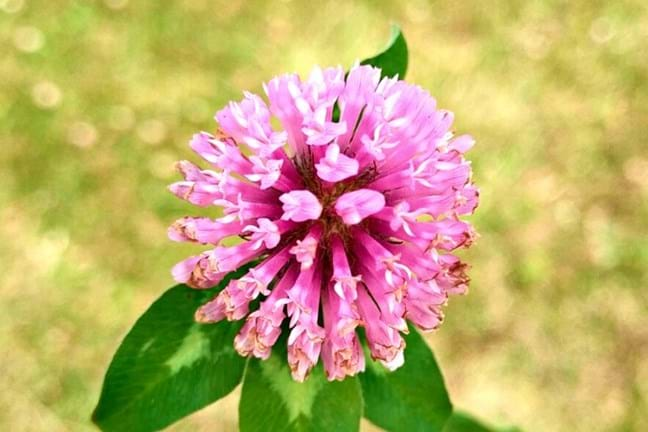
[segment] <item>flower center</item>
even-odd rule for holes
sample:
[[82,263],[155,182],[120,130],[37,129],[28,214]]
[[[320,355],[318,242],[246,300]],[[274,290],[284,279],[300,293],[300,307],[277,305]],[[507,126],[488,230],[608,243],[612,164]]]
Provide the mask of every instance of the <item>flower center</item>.
[[349,236],[349,229],[340,216],[336,212],[334,206],[339,197],[346,193],[354,191],[362,188],[373,181],[377,176],[377,168],[374,164],[366,168],[357,175],[347,179],[333,183],[324,181],[317,176],[314,159],[311,149],[305,154],[293,157],[293,163],[301,177],[306,188],[316,196],[323,209],[320,217],[318,220],[323,226],[323,241],[331,234],[336,233],[340,235],[345,243]]

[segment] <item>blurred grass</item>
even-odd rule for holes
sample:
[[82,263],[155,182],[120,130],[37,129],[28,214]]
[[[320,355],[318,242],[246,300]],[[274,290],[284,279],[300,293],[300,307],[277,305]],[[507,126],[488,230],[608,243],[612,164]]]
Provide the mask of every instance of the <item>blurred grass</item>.
[[[166,192],[165,185],[176,178],[171,165],[178,158],[194,158],[185,144],[194,131],[212,128],[211,113],[244,90],[260,91],[262,82],[283,71],[307,73],[313,64],[344,64],[375,53],[385,42],[391,21],[400,22],[411,47],[410,79],[429,89],[442,106],[456,112],[456,130],[473,134],[479,142],[472,154],[476,180],[482,189],[482,204],[474,219],[482,238],[467,255],[473,266],[471,294],[451,302],[445,326],[428,338],[440,360],[455,404],[495,423],[512,423],[536,431],[648,431],[648,313],[648,151],[648,53],[648,10],[642,1],[454,2],[284,2],[183,0],[178,2],[0,0],[0,367],[0,429],[10,431],[92,431],[88,421],[108,360],[132,322],[171,282],[169,266],[196,249],[167,242],[165,225],[192,210]],[[236,430],[236,394],[174,426],[173,430]]]

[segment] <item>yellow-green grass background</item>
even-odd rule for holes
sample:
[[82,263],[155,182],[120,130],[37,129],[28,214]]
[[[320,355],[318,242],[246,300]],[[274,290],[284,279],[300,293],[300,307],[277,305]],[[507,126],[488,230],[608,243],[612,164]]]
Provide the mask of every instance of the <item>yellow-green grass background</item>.
[[[6,431],[92,431],[89,419],[110,357],[137,316],[171,284],[170,265],[201,248],[171,243],[166,238],[166,226],[179,216],[201,212],[169,195],[165,186],[177,178],[172,167],[175,159],[196,159],[186,145],[193,132],[213,129],[212,114],[228,100],[240,98],[242,90],[261,91],[261,83],[286,70],[307,74],[313,64],[350,66],[355,59],[372,55],[385,44],[391,21],[401,23],[411,49],[408,79],[430,90],[441,106],[456,112],[456,131],[474,134],[478,143],[470,155],[483,200],[473,220],[482,238],[463,256],[471,262],[472,292],[449,303],[443,328],[427,337],[441,364],[454,404],[496,424],[516,424],[530,431],[648,431],[648,299],[648,11],[643,1],[443,2],[410,1],[280,2],[252,1],[0,0],[0,429]],[[173,431],[235,431],[238,392],[171,427]]]

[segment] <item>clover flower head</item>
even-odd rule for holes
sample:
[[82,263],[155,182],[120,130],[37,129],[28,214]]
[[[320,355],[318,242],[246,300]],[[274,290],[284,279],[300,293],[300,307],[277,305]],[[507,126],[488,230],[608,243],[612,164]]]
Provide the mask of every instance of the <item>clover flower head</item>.
[[[243,264],[259,259],[260,263],[238,280],[234,280],[195,313],[197,321],[247,320],[233,342],[238,353],[267,360],[282,331],[287,331],[288,362],[295,380],[303,381],[321,357],[328,380],[340,380],[364,370],[365,360],[357,329],[362,326],[371,356],[392,370],[402,365],[408,321],[422,330],[435,330],[443,320],[443,308],[449,296],[467,291],[466,266],[452,252],[470,245],[475,236],[472,226],[461,218],[474,212],[480,195],[471,180],[471,167],[464,154],[474,143],[468,135],[455,137],[451,130],[453,114],[436,108],[436,102],[425,90],[395,78],[382,78],[378,68],[355,65],[346,76],[342,67],[315,68],[306,81],[294,73],[274,78],[263,86],[269,103],[256,94],[245,93],[241,102],[231,102],[215,115],[219,126],[215,134],[203,132],[194,136],[189,146],[211,166],[206,171],[187,161],[177,163],[184,180],[170,186],[172,193],[200,207],[220,206],[223,216],[217,219],[184,217],[169,227],[170,239],[213,245],[210,250],[181,262],[173,268],[174,279],[198,289],[210,288]],[[223,239],[237,236],[244,240],[233,246],[222,246]],[[273,128],[274,117],[282,129]]]

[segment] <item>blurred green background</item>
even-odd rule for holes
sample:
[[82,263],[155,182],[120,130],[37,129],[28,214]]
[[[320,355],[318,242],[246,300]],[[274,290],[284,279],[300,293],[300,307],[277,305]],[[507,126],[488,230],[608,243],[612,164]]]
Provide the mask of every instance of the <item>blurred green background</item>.
[[[648,431],[648,228],[648,9],[643,1],[453,2],[340,2],[256,1],[0,0],[0,431],[92,431],[88,418],[99,394],[102,377],[113,352],[134,320],[171,282],[169,266],[199,248],[173,244],[166,239],[166,225],[194,210],[168,193],[165,186],[177,178],[171,165],[178,158],[196,159],[186,145],[193,131],[213,129],[212,113],[245,90],[261,91],[261,83],[286,70],[307,74],[313,64],[350,66],[355,59],[373,55],[388,39],[390,22],[400,22],[411,48],[409,79],[429,89],[441,106],[456,112],[456,130],[473,134],[479,143],[470,154],[483,201],[473,219],[482,237],[465,256],[473,264],[471,294],[450,302],[444,327],[427,338],[437,353],[455,404],[497,424],[516,424],[530,431]],[[170,428],[175,431],[235,431],[238,392]]]

